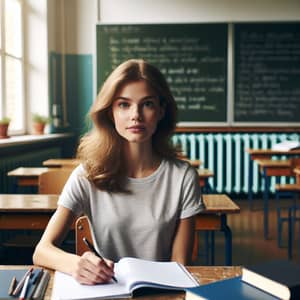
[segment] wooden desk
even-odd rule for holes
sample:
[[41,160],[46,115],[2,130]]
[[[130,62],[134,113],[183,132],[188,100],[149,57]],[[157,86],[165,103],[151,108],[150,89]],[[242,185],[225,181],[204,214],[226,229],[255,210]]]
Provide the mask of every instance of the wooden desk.
[[[0,194],[0,230],[13,230],[17,229],[32,230],[42,230],[46,228],[49,220],[57,207],[58,195],[51,195],[35,194],[31,195],[27,194]],[[210,194],[208,195],[203,195],[203,199],[206,209],[196,217],[196,230],[216,231],[215,230],[224,232],[225,240],[225,258],[227,266],[232,264],[232,236],[231,231],[227,223],[227,219],[226,215],[232,213],[239,213],[240,209],[227,195]],[[195,246],[193,254],[194,256],[198,254],[198,235],[196,234]],[[214,246],[212,242],[211,253],[211,264],[214,264]]]
[[16,229],[35,230],[44,230],[49,220],[57,207],[58,195],[24,194],[0,194],[0,230],[12,230]]
[[190,165],[196,168],[199,168],[201,164],[201,161],[199,160],[191,160],[187,158],[181,158],[184,160],[190,163]]
[[246,152],[250,155],[249,164],[248,189],[249,189],[248,194],[248,199],[249,207],[252,208],[253,204],[253,193],[252,189],[253,185],[253,173],[254,161],[258,159],[271,159],[273,155],[274,156],[290,156],[288,157],[295,156],[300,156],[300,149],[298,149],[287,151],[277,151],[269,149],[246,149]]
[[210,177],[214,177],[214,172],[208,169],[198,169],[199,181],[200,187],[202,188],[203,192],[209,193],[212,192],[213,189],[211,187],[208,181],[208,180]]
[[271,175],[276,177],[276,182],[279,183],[280,177],[281,176],[293,176],[294,174],[291,165],[291,160],[283,160],[261,159],[257,159],[256,161],[260,168],[263,175],[264,181],[263,205],[264,209],[264,238],[267,239],[268,237],[268,221],[269,199],[270,179]]
[[[197,257],[198,253],[198,249],[199,239],[197,231],[205,230],[211,232],[211,244],[207,239],[206,244],[208,248],[210,244],[211,252],[210,250],[211,255],[210,264],[213,265],[214,263],[214,231],[221,231],[224,233],[225,243],[225,261],[226,265],[232,265],[232,233],[230,228],[227,223],[227,214],[238,213],[240,212],[240,208],[225,194],[207,194],[202,196],[204,204],[206,208],[205,210],[196,216],[196,221],[195,228],[196,232],[193,253],[193,260]],[[206,253],[209,253],[208,249],[206,249]]]
[[[212,267],[194,266],[190,267],[188,266],[187,268],[192,274],[201,284],[205,284],[228,278],[236,277],[241,275],[241,267],[239,266],[226,267],[220,266],[216,267]],[[137,295],[132,299],[149,300],[153,299],[156,300],[185,300],[185,292],[174,291],[175,292],[165,292],[145,295],[145,294],[141,295]],[[51,277],[45,295],[44,300],[50,300],[52,292],[53,287],[54,271],[50,270]],[[0,269],[24,269],[30,266],[18,265],[0,265]]]
[[43,161],[43,166],[45,166],[51,168],[55,167],[60,168],[60,167],[67,168],[74,168],[79,165],[80,161],[74,158],[57,158],[53,159],[50,159]]
[[17,187],[20,186],[28,186],[37,187],[38,185],[39,176],[43,173],[49,171],[49,168],[45,167],[19,167],[7,173],[7,176],[16,177],[15,192],[17,192]]

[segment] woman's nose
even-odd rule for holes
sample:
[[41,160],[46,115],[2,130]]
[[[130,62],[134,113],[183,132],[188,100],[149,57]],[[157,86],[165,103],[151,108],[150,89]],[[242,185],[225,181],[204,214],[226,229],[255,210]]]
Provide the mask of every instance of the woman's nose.
[[137,105],[136,105],[132,107],[132,114],[131,116],[132,120],[139,121],[142,119],[142,113],[140,107]]

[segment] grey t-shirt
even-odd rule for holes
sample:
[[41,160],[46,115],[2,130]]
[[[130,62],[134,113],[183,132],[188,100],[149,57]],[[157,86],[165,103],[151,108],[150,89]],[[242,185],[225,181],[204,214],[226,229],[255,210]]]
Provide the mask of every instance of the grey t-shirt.
[[170,260],[173,239],[179,219],[187,218],[196,214],[203,210],[203,204],[201,198],[198,176],[195,169],[185,162],[179,161],[174,162],[163,160],[158,169],[146,178],[127,178],[127,188],[131,190],[131,194],[113,193],[99,190],[84,176],[85,172],[82,164],[75,169],[67,182],[59,199],[58,204],[70,209],[77,215],[86,214],[89,218],[93,231],[93,236],[96,248],[100,249],[104,256],[115,261],[126,256],[162,261]]

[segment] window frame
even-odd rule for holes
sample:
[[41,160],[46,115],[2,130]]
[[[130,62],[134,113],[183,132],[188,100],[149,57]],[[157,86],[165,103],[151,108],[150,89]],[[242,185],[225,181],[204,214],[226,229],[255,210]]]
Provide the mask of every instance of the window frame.
[[17,107],[23,111],[21,112],[22,118],[22,123],[20,124],[21,128],[17,130],[9,127],[9,134],[11,135],[26,134],[26,121],[27,111],[25,85],[25,33],[26,35],[24,23],[25,18],[24,11],[24,0],[14,0],[20,4],[20,22],[21,26],[20,31],[21,38],[20,45],[21,46],[20,57],[14,55],[6,51],[5,38],[6,31],[5,30],[5,0],[0,0],[0,37],[1,41],[0,52],[0,82],[1,91],[0,100],[0,118],[5,117],[12,117],[7,115],[7,111],[5,98],[7,93],[6,72],[6,59],[10,58],[20,63],[21,71],[21,75],[20,73],[21,80],[20,84],[21,88],[20,95],[21,93],[21,103]]

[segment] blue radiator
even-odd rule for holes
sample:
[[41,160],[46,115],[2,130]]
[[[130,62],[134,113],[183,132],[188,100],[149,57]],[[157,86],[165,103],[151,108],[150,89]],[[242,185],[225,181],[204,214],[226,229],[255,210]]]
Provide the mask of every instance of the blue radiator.
[[[181,148],[184,154],[191,159],[199,159],[203,162],[200,168],[207,168],[214,171],[215,177],[209,179],[209,183],[213,186],[217,193],[248,193],[249,189],[248,183],[249,165],[249,154],[244,150],[249,148],[260,149],[269,149],[275,144],[284,140],[300,140],[300,135],[297,133],[198,133],[188,134],[182,133],[178,133],[174,135],[172,140],[175,145]],[[259,173],[258,166],[254,164],[253,192],[258,193],[263,191],[264,187],[261,175]],[[284,177],[280,179],[282,183],[293,182],[293,179]],[[271,191],[274,191],[275,178],[271,179]]]

